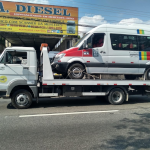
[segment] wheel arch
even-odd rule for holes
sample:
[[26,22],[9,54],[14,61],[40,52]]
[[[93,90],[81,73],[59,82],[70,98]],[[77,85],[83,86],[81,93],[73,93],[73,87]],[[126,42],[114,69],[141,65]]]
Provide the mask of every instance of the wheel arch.
[[147,70],[150,69],[150,64],[147,64],[144,71],[144,79],[145,81],[147,77],[146,76]]
[[33,99],[35,96],[33,92],[29,86],[27,85],[19,85],[15,87],[11,90],[10,94],[10,98],[12,96],[15,91],[23,89],[24,90],[26,90],[30,92],[32,96]]
[[33,98],[37,97],[37,86],[35,85],[28,85],[26,80],[18,80],[16,81],[15,81],[10,84],[9,85],[7,89],[6,95],[9,97],[11,97],[14,92],[18,90],[22,89],[26,90],[30,92]]
[[107,88],[106,91],[107,95],[109,95],[110,91],[116,88],[118,88],[122,90],[123,90],[124,94],[125,92],[126,101],[128,101],[128,97],[129,95],[127,91],[127,88],[129,87],[121,86],[111,86]]
[[70,63],[69,64],[67,69],[73,64],[77,63],[81,64],[86,70],[86,67],[84,63],[80,61],[74,61]]

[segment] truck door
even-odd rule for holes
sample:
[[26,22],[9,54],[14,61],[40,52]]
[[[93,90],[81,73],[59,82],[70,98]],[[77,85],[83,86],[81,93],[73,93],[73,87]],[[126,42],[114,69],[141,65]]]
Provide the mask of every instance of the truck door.
[[[28,65],[29,65],[27,61],[27,52],[12,50],[7,50],[4,55],[2,59],[1,58],[0,67],[0,87],[2,83],[3,87],[5,82],[6,83],[5,86],[10,83],[10,82],[14,80],[23,79],[28,80],[29,71],[28,70]],[[5,60],[6,62],[4,65]]]
[[139,54],[138,47],[137,36],[135,35],[116,34],[110,34],[109,43],[108,41],[109,54],[108,71],[108,73],[119,74],[138,74],[139,70]]
[[107,55],[108,55],[106,38],[107,38],[105,33],[95,33],[89,37],[87,41],[88,49],[84,49],[83,52],[83,59],[86,65],[87,69],[89,73],[107,73],[108,61]]

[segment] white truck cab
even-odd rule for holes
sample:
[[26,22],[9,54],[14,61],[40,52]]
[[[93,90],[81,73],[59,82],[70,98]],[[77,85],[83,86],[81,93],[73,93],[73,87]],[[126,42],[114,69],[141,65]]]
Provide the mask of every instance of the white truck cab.
[[[8,97],[11,95],[12,89],[17,90],[18,89],[22,86],[29,88],[30,87],[31,92],[32,90],[36,90],[37,78],[37,63],[36,52],[34,48],[32,47],[7,47],[3,52],[0,57],[0,92],[3,92],[6,97]],[[15,89],[14,88],[15,86]]]
[[150,29],[141,26],[141,28],[127,26],[117,25],[101,25],[89,31],[82,39],[81,38],[75,46],[69,49],[65,50],[61,52],[56,55],[53,63],[52,64],[54,72],[64,74],[68,74],[69,78],[76,79],[83,79],[84,73],[93,74],[124,74],[127,79],[132,79],[136,77],[136,76],[140,76],[145,75],[145,79],[150,80]]

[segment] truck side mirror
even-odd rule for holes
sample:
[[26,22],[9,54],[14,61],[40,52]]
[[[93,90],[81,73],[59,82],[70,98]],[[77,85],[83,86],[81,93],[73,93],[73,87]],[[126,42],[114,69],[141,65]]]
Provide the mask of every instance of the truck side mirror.
[[83,45],[83,49],[87,49],[88,48],[87,41],[88,40],[84,40]]

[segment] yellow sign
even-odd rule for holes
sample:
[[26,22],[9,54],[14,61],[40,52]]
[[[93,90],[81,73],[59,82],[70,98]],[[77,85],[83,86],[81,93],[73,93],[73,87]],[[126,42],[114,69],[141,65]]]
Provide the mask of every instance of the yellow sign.
[[7,77],[5,76],[0,76],[0,82],[3,83],[7,82]]
[[70,35],[78,35],[78,8],[74,7],[66,7],[60,6],[44,5],[36,4],[22,3],[16,2],[0,1],[0,31],[15,32],[31,33],[48,34]]

